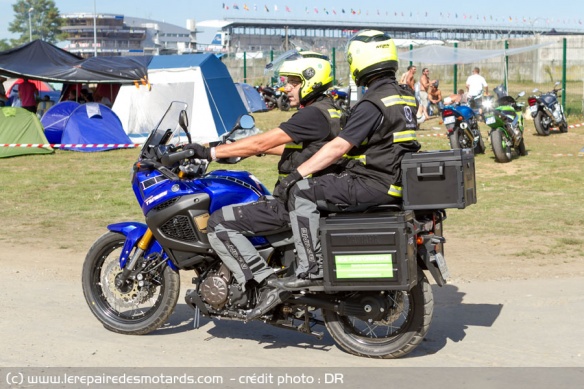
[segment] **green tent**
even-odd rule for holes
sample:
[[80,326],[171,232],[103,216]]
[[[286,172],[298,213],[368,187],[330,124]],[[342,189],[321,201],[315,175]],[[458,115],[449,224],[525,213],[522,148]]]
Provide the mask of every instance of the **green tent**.
[[[41,144],[46,145],[48,142],[43,130],[42,125],[36,115],[22,108],[6,107],[0,107],[0,158],[33,154],[49,154],[55,151],[50,147],[38,147],[37,145]],[[10,147],[6,145],[26,145],[29,147]]]

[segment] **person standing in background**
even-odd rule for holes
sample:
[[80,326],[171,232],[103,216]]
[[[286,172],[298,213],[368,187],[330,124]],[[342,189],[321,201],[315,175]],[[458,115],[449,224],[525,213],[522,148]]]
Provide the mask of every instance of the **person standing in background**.
[[6,93],[3,82],[7,80],[7,79],[1,76],[0,77],[0,107],[5,106],[7,101]]
[[22,108],[26,109],[31,112],[36,114],[37,108],[38,90],[34,84],[30,82],[27,78],[24,78],[22,83],[18,87],[18,94],[21,101]]

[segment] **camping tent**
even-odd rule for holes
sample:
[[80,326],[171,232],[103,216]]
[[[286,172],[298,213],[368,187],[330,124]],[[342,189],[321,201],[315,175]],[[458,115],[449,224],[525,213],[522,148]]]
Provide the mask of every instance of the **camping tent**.
[[65,145],[69,144],[102,145],[98,147],[92,147],[82,146],[78,147],[72,146],[62,146],[62,149],[78,151],[90,152],[110,150],[116,148],[115,146],[103,146],[103,145],[122,144],[128,144],[132,143],[124,131],[120,121],[109,107],[96,103],[86,103],[88,104],[79,105],[73,110],[67,120],[62,134],[61,143]]
[[65,101],[55,105],[48,109],[41,119],[41,122],[44,128],[45,135],[49,143],[53,144],[57,144],[61,143],[62,135],[68,120],[72,113],[79,105],[79,103],[71,101]]
[[258,112],[267,111],[267,107],[264,101],[259,93],[255,88],[248,84],[244,83],[234,83],[246,108],[248,112]]
[[231,77],[225,65],[213,54],[193,54],[191,55],[175,55],[154,57],[148,67],[148,78],[151,86],[122,86],[114,103],[113,110],[119,117],[127,134],[131,136],[140,135],[144,136],[154,129],[168,107],[171,101],[181,101],[187,103],[189,108],[188,114],[193,141],[204,143],[214,140],[233,127],[240,115],[248,113],[238,93]]
[[[41,123],[36,115],[22,108],[6,107],[0,107],[0,144],[47,144],[48,142],[44,134]],[[55,151],[49,147],[0,147],[0,158],[32,154],[49,154]]]

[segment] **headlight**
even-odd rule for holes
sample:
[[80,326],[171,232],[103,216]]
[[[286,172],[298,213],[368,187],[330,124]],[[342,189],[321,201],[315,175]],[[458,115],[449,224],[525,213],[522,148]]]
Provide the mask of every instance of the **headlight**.
[[491,108],[492,106],[492,101],[490,100],[485,100],[483,103],[483,107],[486,108]]

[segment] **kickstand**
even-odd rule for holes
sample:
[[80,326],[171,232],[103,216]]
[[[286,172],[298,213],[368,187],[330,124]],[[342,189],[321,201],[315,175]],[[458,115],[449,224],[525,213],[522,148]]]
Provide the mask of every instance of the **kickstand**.
[[193,324],[194,328],[195,329],[199,329],[200,325],[200,310],[198,306],[196,306],[194,310]]

